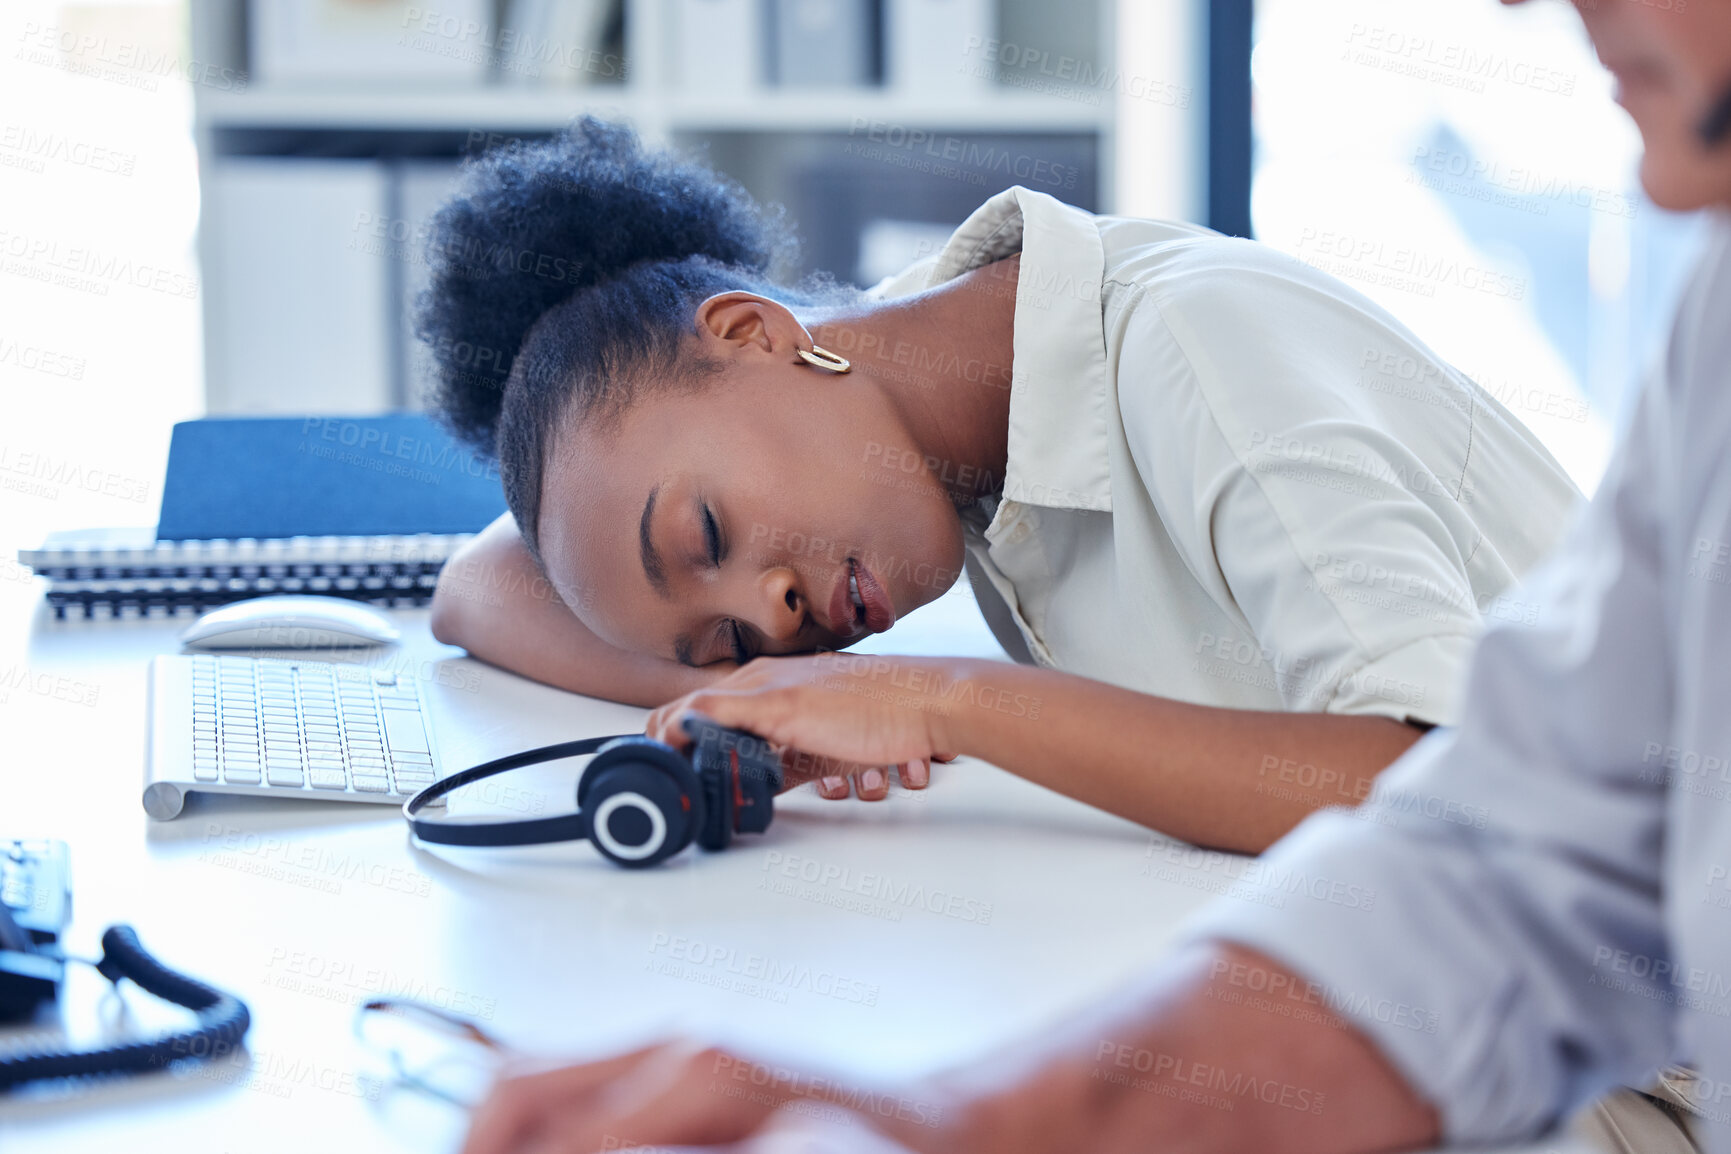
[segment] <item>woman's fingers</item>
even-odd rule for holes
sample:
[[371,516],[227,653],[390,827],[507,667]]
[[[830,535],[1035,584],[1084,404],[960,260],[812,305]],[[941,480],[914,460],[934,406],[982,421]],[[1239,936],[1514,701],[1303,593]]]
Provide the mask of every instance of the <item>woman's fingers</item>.
[[709,1146],[734,1142],[754,1132],[792,1092],[772,1087],[757,1093],[731,1093],[735,1082],[755,1086],[758,1082],[736,1077],[740,1067],[756,1067],[722,1049],[671,1042],[613,1060],[501,1081],[478,1111],[463,1154],[583,1154],[602,1149],[663,1149],[676,1145]]
[[461,1154],[509,1154],[522,1148],[554,1117],[583,1104],[596,1089],[631,1070],[660,1047],[652,1046],[597,1062],[502,1078],[494,1086],[475,1114]]
[[882,800],[888,796],[888,776],[884,768],[872,767],[864,770],[855,777],[855,784],[857,795],[861,800],[870,801]]

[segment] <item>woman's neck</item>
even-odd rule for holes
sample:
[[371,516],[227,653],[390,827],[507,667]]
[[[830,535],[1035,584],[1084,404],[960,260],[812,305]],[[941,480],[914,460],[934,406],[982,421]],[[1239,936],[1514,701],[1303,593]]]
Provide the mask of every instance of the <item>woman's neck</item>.
[[1013,337],[1020,254],[968,272],[916,295],[884,301],[866,309],[816,313],[802,317],[817,344],[845,357],[881,390],[908,430],[915,448],[960,508],[1002,488],[1006,463],[1010,387],[1013,377]]

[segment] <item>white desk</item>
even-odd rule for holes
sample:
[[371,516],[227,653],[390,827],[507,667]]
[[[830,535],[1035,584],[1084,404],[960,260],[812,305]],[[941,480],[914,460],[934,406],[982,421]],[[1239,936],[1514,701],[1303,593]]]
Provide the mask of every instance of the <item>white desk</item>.
[[[75,904],[69,948],[93,956],[103,927],[127,921],[162,960],[240,995],[253,1010],[249,1064],[135,1079],[63,1096],[0,1101],[0,1148],[9,1154],[144,1151],[325,1154],[452,1149],[463,1129],[460,1113],[400,1092],[373,1101],[360,1074],[383,1072],[350,1035],[355,1000],[383,994],[418,994],[469,1012],[521,1047],[580,1056],[597,1054],[691,1030],[868,1074],[931,1069],[1014,1038],[1102,992],[1162,955],[1174,924],[1228,880],[1205,869],[1162,882],[1149,869],[1156,841],[1145,830],[1024,783],[978,761],[937,768],[934,788],[875,805],[825,802],[805,792],[781,799],[773,829],[716,856],[690,851],[657,871],[621,872],[583,845],[519,851],[426,851],[412,846],[393,807],[205,799],[171,823],[151,823],[140,808],[145,667],[188,619],[52,624],[32,585],[14,581],[0,601],[0,727],[1,834],[63,838],[71,844]],[[404,647],[350,658],[416,674],[428,689],[447,769],[544,741],[639,729],[644,711],[563,694],[462,657],[430,640],[423,611],[403,611]],[[94,972],[75,965],[61,1006],[69,1034],[83,1044],[114,1028],[117,1007]],[[558,807],[569,794],[540,780],[501,803]],[[135,1026],[179,1020],[134,989],[125,998]],[[888,876],[888,887],[862,899],[858,881],[822,881],[842,870]]]

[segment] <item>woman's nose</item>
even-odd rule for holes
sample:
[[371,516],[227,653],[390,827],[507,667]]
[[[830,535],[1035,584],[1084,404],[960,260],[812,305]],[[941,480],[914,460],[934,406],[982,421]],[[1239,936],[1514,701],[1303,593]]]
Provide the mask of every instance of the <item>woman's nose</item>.
[[779,568],[765,573],[762,578],[762,621],[758,624],[766,638],[779,642],[793,641],[803,629],[806,617],[807,604],[796,575],[791,569]]

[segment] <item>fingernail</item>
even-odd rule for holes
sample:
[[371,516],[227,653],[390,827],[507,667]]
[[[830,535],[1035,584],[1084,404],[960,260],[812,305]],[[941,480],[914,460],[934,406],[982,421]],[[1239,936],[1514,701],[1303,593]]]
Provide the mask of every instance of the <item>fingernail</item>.
[[903,780],[904,786],[915,788],[923,788],[929,784],[929,762],[923,758],[908,763]]
[[828,797],[836,796],[838,792],[845,794],[847,787],[846,778],[838,776],[823,777],[820,783],[823,793]]
[[874,767],[864,771],[861,777],[862,788],[868,790],[876,790],[884,788],[887,783],[884,771]]

